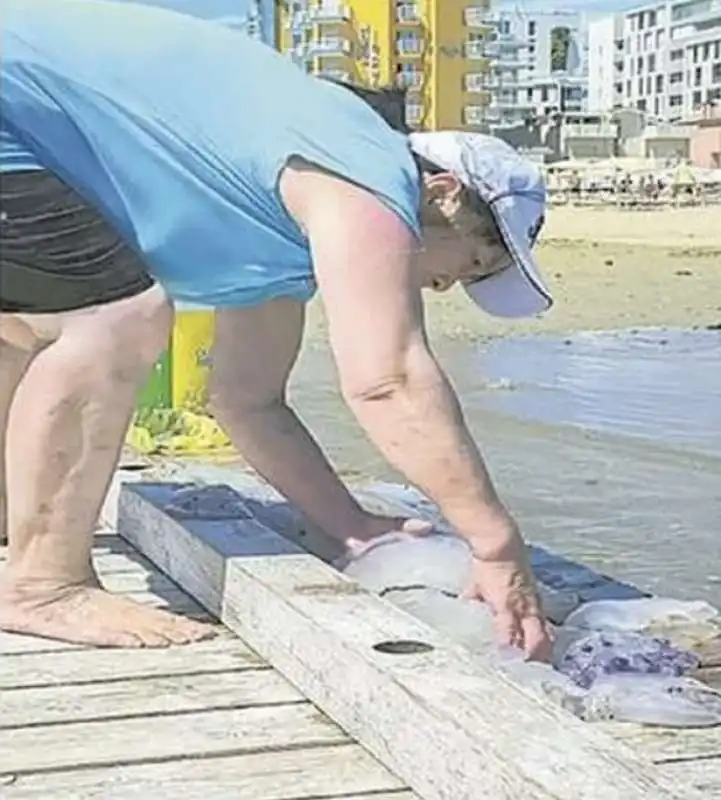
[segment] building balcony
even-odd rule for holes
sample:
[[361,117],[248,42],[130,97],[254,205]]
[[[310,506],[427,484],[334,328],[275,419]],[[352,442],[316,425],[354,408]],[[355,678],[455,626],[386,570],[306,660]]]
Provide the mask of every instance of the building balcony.
[[288,19],[287,28],[295,30],[307,28],[320,24],[335,24],[350,21],[352,14],[350,6],[344,4],[330,3],[319,6],[315,6],[299,11],[293,12]]
[[489,9],[485,6],[479,5],[467,7],[464,11],[464,24],[470,28],[488,28],[492,25],[488,20]]
[[422,20],[420,10],[416,2],[406,2],[405,3],[401,3],[396,6],[396,22],[400,24],[413,25],[420,24]]
[[671,11],[671,22],[674,24],[687,22],[696,24],[701,23],[713,22],[721,19],[721,0],[696,0],[692,2],[680,3],[674,4]]
[[423,105],[418,103],[406,103],[406,122],[412,126],[420,124],[423,120],[425,116],[425,109]]
[[347,83],[350,82],[351,74],[347,71],[339,69],[325,68],[321,68],[315,73],[318,75],[330,79]]
[[464,81],[464,88],[466,92],[487,92],[489,88],[489,76],[484,73],[473,73],[465,76]]
[[342,57],[350,55],[351,51],[351,45],[350,41],[342,37],[327,37],[308,42],[293,48],[293,55],[302,58],[329,57]]
[[395,83],[398,88],[402,88],[411,91],[416,91],[422,88],[424,81],[424,73],[420,70],[406,70],[397,73],[395,77]]
[[400,56],[411,57],[417,57],[423,54],[424,48],[424,42],[421,38],[401,37],[396,40],[396,54]]
[[332,22],[333,23],[349,21],[352,13],[350,6],[342,4],[322,4],[324,5],[308,8],[304,13],[308,15],[308,21],[315,24]]
[[464,107],[462,116],[464,125],[475,126],[483,126],[486,122],[486,105],[470,105]]
[[488,55],[486,51],[487,43],[480,41],[472,41],[466,42],[464,50],[466,58],[471,60],[482,59],[487,59]]

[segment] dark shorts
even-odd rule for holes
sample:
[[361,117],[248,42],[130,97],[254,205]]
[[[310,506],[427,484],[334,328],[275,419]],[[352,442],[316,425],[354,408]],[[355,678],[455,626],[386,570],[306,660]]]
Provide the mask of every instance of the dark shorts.
[[140,294],[154,285],[137,253],[128,246],[98,212],[55,176],[45,171],[0,173],[0,312],[35,314],[64,312],[108,303]]

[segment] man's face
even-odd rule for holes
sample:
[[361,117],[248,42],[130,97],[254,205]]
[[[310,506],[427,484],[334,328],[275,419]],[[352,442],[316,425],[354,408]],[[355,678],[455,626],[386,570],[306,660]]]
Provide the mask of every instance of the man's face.
[[451,174],[428,176],[425,182],[426,202],[433,207],[433,214],[428,214],[430,221],[424,225],[424,248],[418,253],[417,262],[423,287],[444,292],[458,282],[473,282],[481,278],[497,273],[510,266],[510,257],[490,215],[482,217],[463,205],[463,188]]

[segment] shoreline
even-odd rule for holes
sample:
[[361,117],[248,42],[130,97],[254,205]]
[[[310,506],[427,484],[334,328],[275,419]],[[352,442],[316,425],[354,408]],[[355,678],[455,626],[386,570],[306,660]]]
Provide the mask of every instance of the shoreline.
[[[647,328],[677,329],[712,328],[721,324],[721,223],[719,207],[684,208],[647,211],[563,207],[550,209],[545,234],[536,251],[538,263],[556,303],[542,318],[527,320],[497,320],[479,311],[457,287],[441,295],[428,292],[426,306],[430,338],[470,341],[549,333],[562,335],[581,331],[632,330]],[[308,309],[307,343],[318,343],[326,338],[326,326],[321,303],[315,299]]]

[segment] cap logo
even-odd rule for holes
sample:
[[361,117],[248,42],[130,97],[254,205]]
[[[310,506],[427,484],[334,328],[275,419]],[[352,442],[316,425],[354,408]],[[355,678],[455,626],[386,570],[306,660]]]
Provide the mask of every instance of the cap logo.
[[528,231],[528,238],[531,244],[531,245],[535,245],[545,222],[545,217],[542,213],[537,219],[531,226]]

